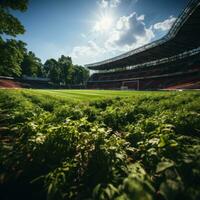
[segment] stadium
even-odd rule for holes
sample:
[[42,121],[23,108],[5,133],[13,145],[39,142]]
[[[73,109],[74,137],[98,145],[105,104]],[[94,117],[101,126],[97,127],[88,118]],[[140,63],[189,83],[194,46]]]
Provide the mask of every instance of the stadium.
[[95,63],[86,65],[87,68],[95,72],[90,78],[88,82],[88,89],[123,89],[144,90],[167,89],[196,89],[200,88],[200,33],[200,4],[199,0],[191,0],[173,25],[171,29],[166,36],[156,41],[131,51],[110,59]]
[[[84,0],[68,1],[64,0],[56,1],[0,0],[0,200],[104,200],[200,200],[200,37],[200,0],[191,0],[177,19],[172,16],[177,16],[189,0],[150,0],[146,1],[130,0]],[[83,63],[88,63],[93,60],[97,61],[98,56],[104,55],[105,43],[100,40],[107,39],[118,23],[113,22],[113,26],[107,27],[112,20],[118,22],[122,19],[131,17],[124,11],[120,10],[123,6],[132,14],[135,8],[138,14],[135,18],[143,18],[153,11],[156,15],[145,21],[141,20],[145,29],[150,24],[154,26],[173,19],[167,29],[169,33],[161,39],[116,57],[84,66],[75,64],[79,59]],[[61,43],[66,44],[79,53],[74,64],[71,56],[61,55],[62,49]],[[93,12],[100,15],[102,10],[111,12],[109,16],[104,15],[94,20],[99,33],[91,34]],[[98,36],[97,45],[87,46],[88,35],[92,38]],[[24,41],[3,38],[22,34],[26,29],[27,33],[20,37]],[[39,50],[40,58],[33,52],[28,50],[35,46]],[[126,37],[137,35],[138,31],[127,31]],[[167,33],[159,29],[160,34],[155,31],[155,37]],[[116,20],[112,10],[119,12]],[[135,19],[131,18],[132,22],[135,28]],[[19,15],[15,13],[26,11],[30,10]],[[100,33],[102,27],[106,33]],[[20,21],[27,25],[24,28]],[[89,35],[80,34],[86,33],[89,29]],[[86,30],[82,33],[82,27]]]

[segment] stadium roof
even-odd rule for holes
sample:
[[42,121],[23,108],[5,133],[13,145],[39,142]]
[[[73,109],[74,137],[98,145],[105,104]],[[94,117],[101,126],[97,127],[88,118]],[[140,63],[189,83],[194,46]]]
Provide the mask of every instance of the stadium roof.
[[191,0],[187,6],[181,14],[177,19],[170,30],[167,35],[160,39],[156,41],[121,55],[110,59],[95,63],[86,65],[87,68],[93,70],[105,70],[131,66],[152,61],[170,57],[190,50],[200,47],[200,0]]

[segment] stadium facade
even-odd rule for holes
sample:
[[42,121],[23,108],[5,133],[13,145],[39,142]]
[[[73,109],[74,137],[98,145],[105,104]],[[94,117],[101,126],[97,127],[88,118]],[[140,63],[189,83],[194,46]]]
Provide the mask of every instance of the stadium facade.
[[88,88],[95,89],[117,89],[124,88],[141,90],[170,88],[177,87],[183,87],[200,88],[200,0],[191,0],[175,22],[166,36],[156,41],[116,57],[96,63],[86,65],[87,68],[96,72],[90,77],[88,84]]

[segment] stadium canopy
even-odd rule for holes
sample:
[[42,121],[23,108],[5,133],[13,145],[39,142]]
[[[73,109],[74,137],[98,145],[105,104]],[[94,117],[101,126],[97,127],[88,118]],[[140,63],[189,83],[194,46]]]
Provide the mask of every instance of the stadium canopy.
[[142,63],[146,63],[151,61],[158,60],[171,57],[191,50],[200,47],[200,0],[191,0],[187,6],[177,19],[170,30],[167,35],[160,39],[156,41],[136,49],[110,59],[95,63],[86,65],[87,68],[91,70],[106,70],[119,68],[137,65]]

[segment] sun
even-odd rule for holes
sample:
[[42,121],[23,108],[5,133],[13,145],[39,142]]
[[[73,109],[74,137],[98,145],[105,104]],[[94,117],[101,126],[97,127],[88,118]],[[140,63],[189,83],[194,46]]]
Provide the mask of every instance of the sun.
[[110,29],[112,25],[113,21],[112,17],[110,16],[102,16],[99,20],[98,22],[97,20],[95,27],[94,26],[95,31],[99,31],[104,32]]
[[102,29],[103,30],[107,30],[111,27],[112,23],[112,18],[109,16],[106,16],[102,17],[102,18],[99,23]]

